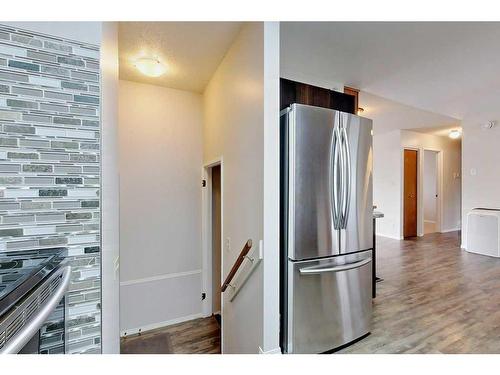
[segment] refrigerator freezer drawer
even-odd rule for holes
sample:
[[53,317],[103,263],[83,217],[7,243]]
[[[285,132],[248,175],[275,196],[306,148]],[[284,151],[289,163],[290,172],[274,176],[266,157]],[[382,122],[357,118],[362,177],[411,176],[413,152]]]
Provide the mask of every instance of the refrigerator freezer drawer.
[[371,251],[310,261],[296,262],[288,261],[289,286],[288,291],[288,318],[287,327],[288,335],[286,353],[320,353],[331,350],[348,343],[370,332],[371,314],[372,310],[371,287],[372,270],[371,263]]

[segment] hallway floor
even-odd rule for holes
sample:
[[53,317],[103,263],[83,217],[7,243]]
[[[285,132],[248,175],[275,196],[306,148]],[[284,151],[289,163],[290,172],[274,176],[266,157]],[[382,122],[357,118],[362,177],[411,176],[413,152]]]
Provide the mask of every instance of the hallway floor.
[[197,319],[146,332],[139,335],[133,335],[122,338],[120,345],[122,354],[219,354],[221,350],[220,347],[220,328],[218,323],[212,315],[211,317]]
[[400,241],[379,237],[377,241],[377,275],[385,280],[377,285],[377,297],[374,301],[373,322],[371,335],[339,353],[500,353],[500,259],[472,254],[460,249],[460,241],[459,232],[429,234],[421,238]]

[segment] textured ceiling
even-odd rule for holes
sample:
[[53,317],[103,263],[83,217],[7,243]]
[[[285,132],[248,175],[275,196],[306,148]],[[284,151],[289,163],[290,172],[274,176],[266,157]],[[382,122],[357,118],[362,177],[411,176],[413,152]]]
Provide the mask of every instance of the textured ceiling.
[[412,22],[408,23],[358,22],[285,22],[280,25],[281,48],[280,53],[281,72],[298,72],[305,77],[313,77],[316,82],[320,79],[326,82],[340,82],[367,92],[415,107],[461,119],[468,114],[476,112],[485,105],[485,101],[494,96],[494,103],[500,96],[500,50],[497,46],[500,39],[500,23],[484,22]]
[[[215,71],[241,28],[241,23],[237,22],[119,22],[119,39],[120,79],[158,85],[201,93],[204,89]],[[167,72],[159,77],[146,77],[135,68],[134,63],[137,58],[145,56],[150,57],[156,57],[167,66]]]

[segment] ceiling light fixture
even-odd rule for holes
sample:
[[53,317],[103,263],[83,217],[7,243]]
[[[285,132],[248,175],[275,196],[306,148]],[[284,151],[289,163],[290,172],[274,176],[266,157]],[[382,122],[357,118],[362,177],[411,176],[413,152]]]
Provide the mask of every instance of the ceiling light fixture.
[[145,75],[152,77],[156,77],[160,76],[165,73],[167,69],[165,65],[163,65],[157,58],[143,57],[135,60],[135,66],[139,71]]
[[452,139],[456,139],[460,137],[461,133],[460,131],[455,129],[456,130],[451,130],[449,133],[449,137]]

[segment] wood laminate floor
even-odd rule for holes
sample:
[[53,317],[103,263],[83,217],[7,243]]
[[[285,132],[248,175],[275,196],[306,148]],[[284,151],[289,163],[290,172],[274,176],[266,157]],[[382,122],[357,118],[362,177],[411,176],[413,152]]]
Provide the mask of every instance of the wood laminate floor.
[[220,353],[220,328],[215,318],[211,317],[198,319],[146,332],[140,335],[132,335],[121,339],[121,354],[215,354]]
[[385,280],[377,285],[378,296],[374,301],[373,322],[371,335],[343,350],[339,353],[500,353],[500,259],[468,253],[460,249],[459,232],[453,232],[445,234],[435,233],[409,240],[400,241],[377,237],[377,275]]
[[[419,238],[401,241],[377,237],[377,275],[385,280],[377,285],[377,295],[374,305],[371,335],[337,353],[500,353],[500,259],[467,253],[460,249],[459,231],[443,234],[435,233]],[[213,317],[183,323],[123,339],[121,343],[122,353],[220,353],[220,328]]]

